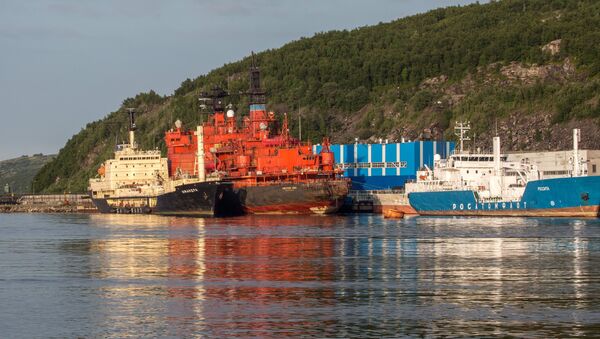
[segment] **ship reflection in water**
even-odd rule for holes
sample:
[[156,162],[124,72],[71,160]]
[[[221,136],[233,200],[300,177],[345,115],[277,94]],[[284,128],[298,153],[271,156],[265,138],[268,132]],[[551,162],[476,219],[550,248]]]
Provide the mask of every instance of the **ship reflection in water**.
[[[9,338],[24,333],[28,336],[83,337],[163,336],[195,337],[342,337],[455,336],[509,335],[523,337],[566,337],[592,335],[600,330],[600,223],[596,220],[555,219],[441,218],[416,218],[394,221],[368,215],[343,217],[277,216],[250,216],[227,219],[168,218],[144,215],[95,215],[91,216],[26,216],[36,231],[55,235],[22,236],[22,228],[0,228],[0,253],[4,259],[0,267],[7,275],[0,293],[3,309],[0,314],[0,324]],[[16,214],[1,218],[26,218]],[[44,266],[26,265],[37,261]],[[35,312],[25,306],[35,304]]]

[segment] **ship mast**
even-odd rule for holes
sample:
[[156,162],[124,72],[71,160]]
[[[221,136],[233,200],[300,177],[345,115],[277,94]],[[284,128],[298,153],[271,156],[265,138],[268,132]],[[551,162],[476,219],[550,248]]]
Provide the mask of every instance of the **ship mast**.
[[471,139],[465,134],[471,129],[469,121],[464,122],[460,122],[456,121],[455,124],[454,131],[455,129],[455,135],[459,137],[460,143],[460,153],[464,153],[464,141],[470,141]]
[[266,104],[266,92],[261,88],[260,77],[260,69],[256,66],[255,59],[255,55],[252,51],[252,55],[250,71],[250,87],[248,93],[250,101],[250,105],[259,104]]

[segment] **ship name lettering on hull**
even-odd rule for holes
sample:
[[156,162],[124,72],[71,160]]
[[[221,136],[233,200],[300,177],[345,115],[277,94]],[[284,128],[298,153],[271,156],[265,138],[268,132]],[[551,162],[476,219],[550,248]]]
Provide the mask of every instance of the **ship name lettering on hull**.
[[[461,204],[453,203],[452,206],[452,210],[480,210],[478,209],[485,210],[492,210],[515,209],[521,209],[521,202],[515,202],[513,205],[513,202],[506,203],[505,201],[501,203],[493,203],[495,204],[489,203],[484,203],[480,204],[476,203],[466,203],[468,204],[460,203]],[[527,202],[523,202],[522,205],[523,208],[526,208]]]

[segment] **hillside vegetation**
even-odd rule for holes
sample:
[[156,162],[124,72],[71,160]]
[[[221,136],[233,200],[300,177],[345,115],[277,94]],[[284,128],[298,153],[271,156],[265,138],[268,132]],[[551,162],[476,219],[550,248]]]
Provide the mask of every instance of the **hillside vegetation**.
[[56,155],[50,155],[36,154],[31,156],[24,155],[18,158],[0,161],[0,188],[2,194],[4,192],[7,183],[13,193],[31,193],[33,189],[37,189],[31,184],[34,177],[42,167],[53,159]]
[[[570,127],[583,128],[583,147],[600,148],[600,38],[600,2],[567,0],[506,0],[436,10],[386,23],[357,29],[321,33],[289,43],[280,48],[261,52],[256,57],[263,73],[263,87],[268,91],[270,108],[278,113],[289,112],[291,133],[297,134],[298,115],[302,115],[303,136],[317,142],[325,135],[331,135],[334,142],[348,142],[357,137],[366,140],[430,137],[453,139],[452,125],[455,120],[470,120],[473,124],[477,147],[488,147],[491,134],[501,134],[504,148],[516,150],[565,148],[569,143]],[[163,97],[152,91],[124,100],[122,107],[137,107],[140,112],[138,138],[144,148],[164,147],[162,136],[177,118],[190,127],[201,121],[203,115],[198,104],[199,93],[219,84],[235,94],[248,89],[247,71],[251,63],[249,57],[238,62],[227,64],[195,79],[186,79],[172,96]],[[126,115],[123,109],[89,124],[67,142],[54,161],[46,165],[35,178],[47,191],[85,190],[88,178],[94,175],[99,164],[112,155],[115,141],[125,138]],[[236,95],[229,98],[239,114],[247,112],[245,96]]]

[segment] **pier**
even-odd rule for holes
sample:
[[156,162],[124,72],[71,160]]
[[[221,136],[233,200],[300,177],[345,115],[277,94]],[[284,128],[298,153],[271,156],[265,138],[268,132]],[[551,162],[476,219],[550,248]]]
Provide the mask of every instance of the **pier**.
[[93,204],[90,197],[86,194],[25,194],[21,195],[13,194],[12,195],[3,197],[0,201],[0,212],[7,213],[94,213],[98,211]]

